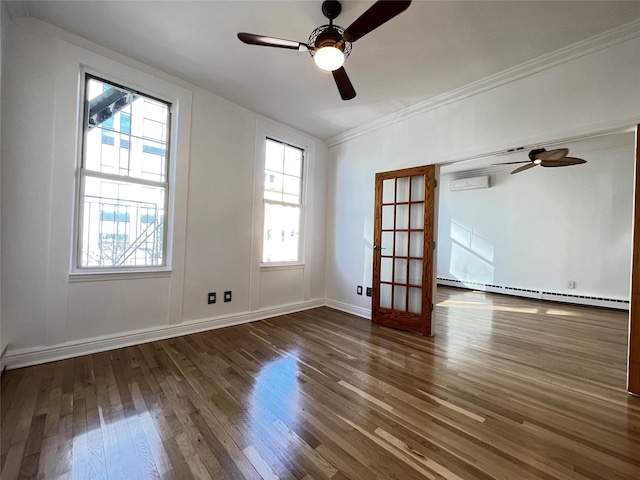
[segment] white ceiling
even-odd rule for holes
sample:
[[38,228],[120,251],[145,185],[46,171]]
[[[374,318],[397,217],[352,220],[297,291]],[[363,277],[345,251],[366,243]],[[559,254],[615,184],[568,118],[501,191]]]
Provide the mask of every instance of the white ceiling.
[[[39,18],[101,45],[181,78],[256,112],[321,138],[326,139],[535,58],[640,18],[640,1],[414,1],[408,10],[355,43],[345,67],[357,92],[357,98],[345,102],[340,99],[331,74],[317,69],[308,53],[246,45],[237,40],[237,32],[250,32],[305,42],[314,28],[328,22],[321,12],[321,0],[269,1],[102,1],[37,1],[9,2],[11,16],[27,15]],[[336,23],[345,28],[374,2],[343,0],[343,10]]]

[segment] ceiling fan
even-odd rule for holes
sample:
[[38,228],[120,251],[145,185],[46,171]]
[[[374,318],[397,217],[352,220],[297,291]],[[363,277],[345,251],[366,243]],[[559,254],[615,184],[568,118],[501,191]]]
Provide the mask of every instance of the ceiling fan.
[[322,5],[322,11],[325,17],[329,19],[329,24],[318,27],[311,34],[307,43],[248,33],[238,33],[238,39],[247,44],[265,46],[297,50],[302,52],[309,51],[318,67],[327,71],[331,71],[342,99],[349,100],[356,96],[355,90],[343,66],[351,51],[352,43],[364,36],[407,9],[412,0],[379,0],[360,16],[346,29],[333,24],[333,20],[341,13],[341,3],[336,0],[325,0]]
[[545,148],[540,148],[529,151],[529,160],[498,163],[492,165],[505,165],[525,163],[527,164],[517,168],[510,173],[513,174],[535,167],[539,165],[543,167],[557,167],[574,165],[586,163],[586,160],[567,156],[570,151],[566,148],[556,149],[547,151]]

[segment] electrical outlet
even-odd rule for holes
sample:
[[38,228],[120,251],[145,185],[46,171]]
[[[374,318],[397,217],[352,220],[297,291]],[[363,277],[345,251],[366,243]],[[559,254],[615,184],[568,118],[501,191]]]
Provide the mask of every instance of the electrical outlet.
[[216,293],[214,292],[210,292],[212,293],[208,293],[208,304],[215,304],[216,302]]
[[570,289],[575,289],[576,285],[576,282],[571,280],[567,282],[567,288]]
[[362,295],[363,293],[363,287],[361,286],[357,286],[357,295]]
[[225,291],[224,294],[224,302],[231,302],[232,298],[232,292],[230,291]]
[[371,287],[367,287],[366,290],[366,296],[371,297],[372,295],[372,289]]

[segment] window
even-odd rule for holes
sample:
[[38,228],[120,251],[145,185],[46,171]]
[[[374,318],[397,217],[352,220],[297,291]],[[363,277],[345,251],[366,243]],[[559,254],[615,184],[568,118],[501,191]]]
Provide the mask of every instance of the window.
[[102,268],[155,267],[166,265],[166,216],[168,197],[168,148],[170,125],[170,105],[151,97],[86,74],[84,106],[83,158],[81,163],[78,215],[77,268]]
[[301,240],[300,230],[303,206],[302,202],[304,150],[282,142],[267,138],[265,147],[264,198],[264,224],[262,258],[262,263],[297,262],[301,261]]

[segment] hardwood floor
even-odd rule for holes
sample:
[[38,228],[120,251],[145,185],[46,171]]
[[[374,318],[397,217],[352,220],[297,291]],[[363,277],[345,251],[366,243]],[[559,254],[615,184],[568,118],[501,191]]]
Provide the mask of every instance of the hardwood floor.
[[625,393],[627,313],[439,288],[435,337],[429,338],[375,326],[361,318],[323,308],[253,323],[7,372],[2,377],[2,424],[1,465],[2,479],[31,478],[151,479],[155,478],[268,479],[518,479],[640,479],[640,399]]

